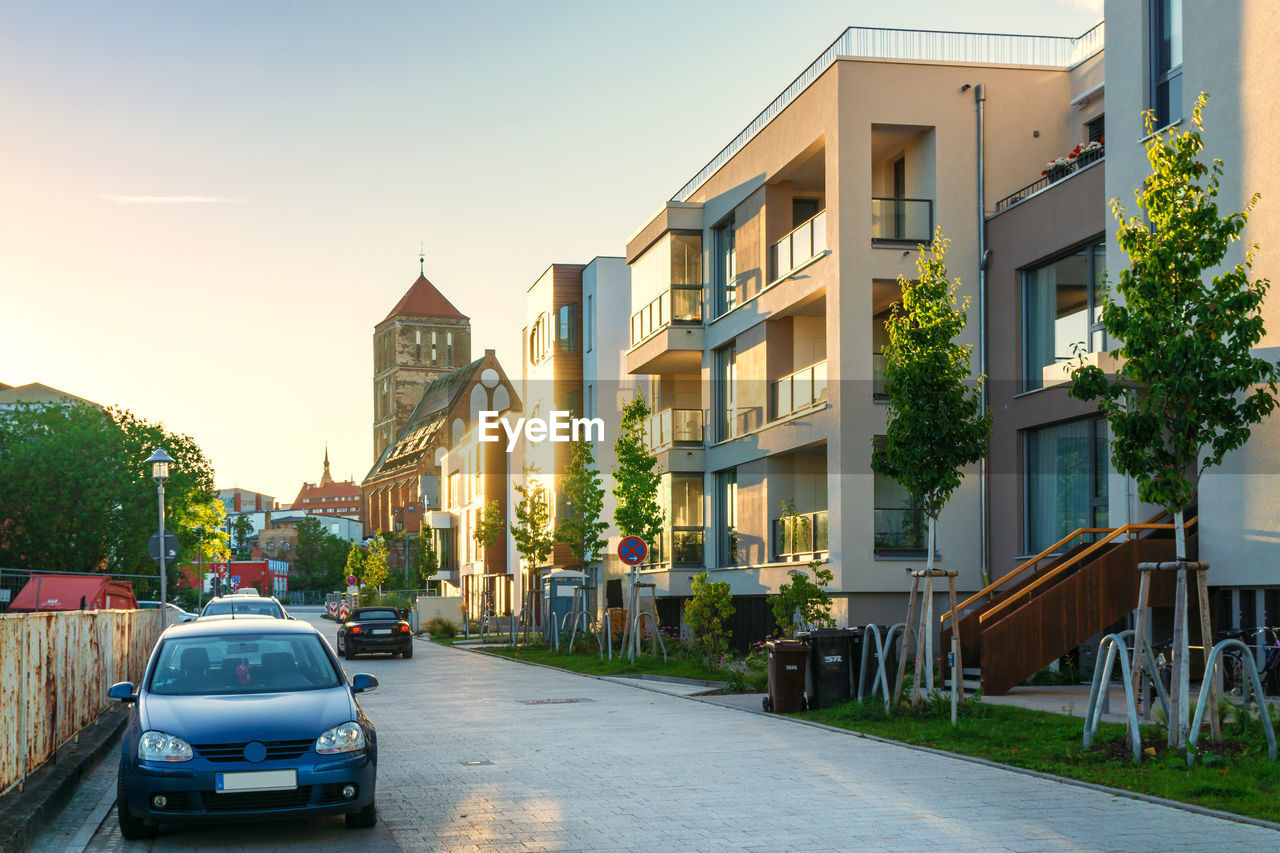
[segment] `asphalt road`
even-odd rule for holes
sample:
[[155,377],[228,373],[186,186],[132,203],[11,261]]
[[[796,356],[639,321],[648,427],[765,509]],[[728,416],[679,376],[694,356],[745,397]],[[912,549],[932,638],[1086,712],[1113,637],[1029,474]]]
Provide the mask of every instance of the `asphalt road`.
[[[419,641],[414,659],[362,658],[344,667],[378,676],[382,686],[361,702],[379,729],[378,826],[372,830],[346,830],[341,818],[296,822],[161,829],[159,839],[147,844],[126,843],[119,837],[112,802],[115,767],[103,764],[41,850],[632,850],[792,850],[1241,851],[1280,849],[1280,832],[865,739],[776,717],[503,660]],[[311,616],[332,641],[334,625]]]

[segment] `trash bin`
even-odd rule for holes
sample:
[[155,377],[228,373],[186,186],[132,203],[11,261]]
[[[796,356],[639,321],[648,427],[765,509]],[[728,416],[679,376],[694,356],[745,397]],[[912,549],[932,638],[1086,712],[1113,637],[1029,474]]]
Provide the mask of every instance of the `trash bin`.
[[825,707],[850,700],[853,696],[860,665],[862,638],[862,628],[845,629],[827,628],[797,633],[797,640],[807,642],[811,648],[808,677],[806,681],[806,695],[809,707],[814,709]]
[[803,709],[806,665],[810,649],[805,643],[792,640],[769,640],[766,644],[768,655],[768,693],[762,702],[764,710],[780,713],[795,713]]

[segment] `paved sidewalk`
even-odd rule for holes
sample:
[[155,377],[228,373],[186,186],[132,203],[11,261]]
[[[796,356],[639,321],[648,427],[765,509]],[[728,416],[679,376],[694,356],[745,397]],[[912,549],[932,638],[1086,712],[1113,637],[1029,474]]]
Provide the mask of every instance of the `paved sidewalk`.
[[855,849],[876,851],[955,850],[1274,850],[1280,846],[1276,832],[839,733],[609,681],[582,677],[430,644],[420,650],[430,675],[412,702],[381,693],[376,718],[383,736],[381,777],[398,779],[396,786],[380,786],[380,808],[393,837],[405,850],[738,850]]

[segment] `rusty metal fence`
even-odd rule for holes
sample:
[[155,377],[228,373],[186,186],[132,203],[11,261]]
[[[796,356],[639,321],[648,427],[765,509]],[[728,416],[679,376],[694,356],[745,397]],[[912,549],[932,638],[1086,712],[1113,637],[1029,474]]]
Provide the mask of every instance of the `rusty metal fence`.
[[60,746],[73,738],[111,703],[106,694],[111,684],[121,681],[138,681],[159,632],[159,610],[102,610],[0,615],[0,794],[24,782],[27,774],[49,759]]

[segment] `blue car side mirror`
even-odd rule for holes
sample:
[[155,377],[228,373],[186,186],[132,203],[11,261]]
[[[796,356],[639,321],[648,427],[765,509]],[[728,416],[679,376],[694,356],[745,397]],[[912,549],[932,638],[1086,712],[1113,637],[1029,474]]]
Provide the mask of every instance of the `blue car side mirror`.
[[134,693],[133,686],[130,682],[120,682],[113,685],[109,688],[108,695],[111,699],[127,703],[131,703],[137,701],[137,695]]
[[358,673],[352,676],[351,684],[353,693],[360,693],[372,691],[377,687],[379,683],[377,678],[373,675],[362,673]]

